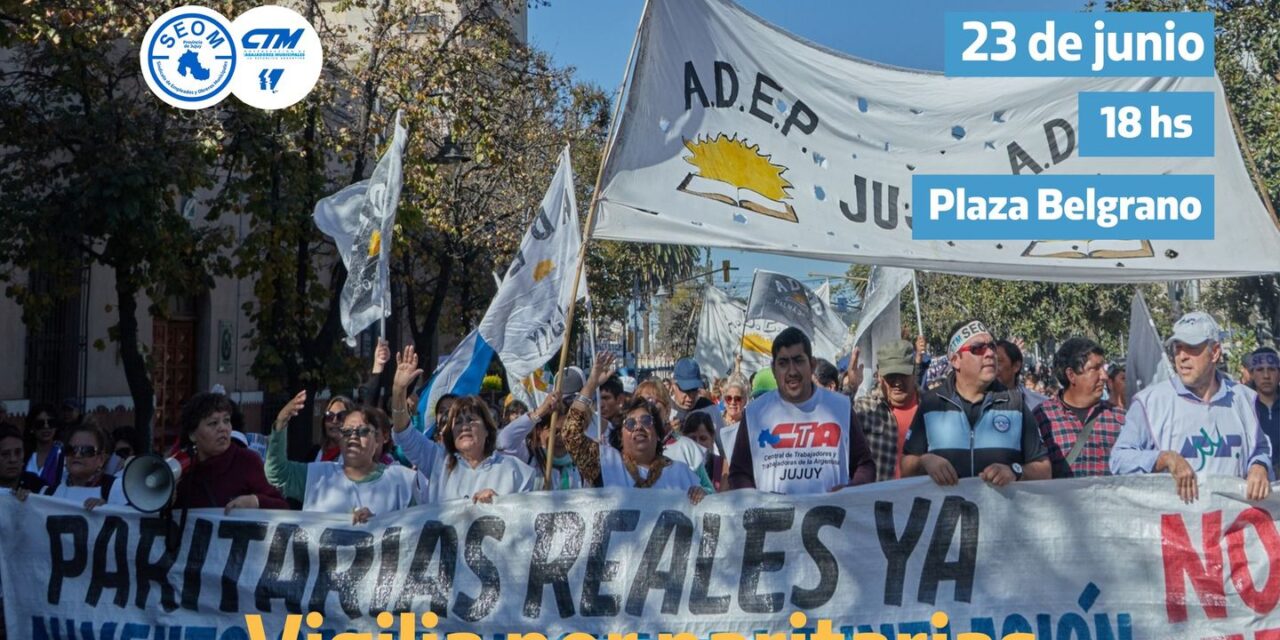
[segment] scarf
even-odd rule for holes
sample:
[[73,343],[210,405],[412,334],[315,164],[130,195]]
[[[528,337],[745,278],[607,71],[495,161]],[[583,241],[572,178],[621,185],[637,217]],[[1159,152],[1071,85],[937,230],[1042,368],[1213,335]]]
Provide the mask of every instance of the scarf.
[[623,457],[624,467],[633,480],[634,487],[639,488],[648,488],[653,486],[660,478],[664,469],[672,464],[672,461],[664,455],[659,455],[649,467],[649,473],[647,478],[641,478],[639,472],[637,463],[632,459],[624,454]]
[[576,467],[570,454],[567,453],[560,456],[555,456],[552,461],[553,468],[558,471],[560,489],[566,490],[571,488],[571,475]]

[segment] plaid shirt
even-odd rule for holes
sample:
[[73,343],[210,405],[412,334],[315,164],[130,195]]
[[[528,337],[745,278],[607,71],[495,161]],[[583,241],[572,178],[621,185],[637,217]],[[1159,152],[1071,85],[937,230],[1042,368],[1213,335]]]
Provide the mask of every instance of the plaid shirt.
[[878,386],[868,394],[854,400],[854,412],[858,421],[864,432],[871,454],[876,466],[877,481],[893,480],[897,462],[898,450],[898,425],[891,408]]
[[1064,405],[1059,395],[1046,400],[1033,411],[1053,468],[1053,477],[1078,477],[1110,475],[1109,460],[1111,451],[1125,422],[1125,411],[1105,400],[1100,401],[1088,414],[1094,420],[1091,434],[1074,463],[1068,466],[1066,456],[1074,446],[1078,435],[1085,428],[1074,412]]

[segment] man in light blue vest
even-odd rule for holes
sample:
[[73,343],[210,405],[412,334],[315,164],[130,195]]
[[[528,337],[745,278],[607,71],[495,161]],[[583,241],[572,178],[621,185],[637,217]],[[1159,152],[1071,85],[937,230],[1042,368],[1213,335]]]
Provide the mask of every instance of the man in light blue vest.
[[1198,475],[1230,475],[1246,479],[1246,498],[1260,501],[1270,495],[1270,479],[1273,474],[1270,456],[1271,444],[1261,429],[1255,407],[1256,392],[1216,371],[1223,356],[1220,341],[1221,329],[1212,317],[1202,312],[1191,312],[1179,319],[1165,347],[1172,349],[1176,376],[1147,388],[1135,395],[1127,412],[1126,422],[1115,444],[1110,460],[1111,471],[1115,474],[1153,473],[1168,472],[1173,478],[1179,495],[1186,503],[1198,499]]

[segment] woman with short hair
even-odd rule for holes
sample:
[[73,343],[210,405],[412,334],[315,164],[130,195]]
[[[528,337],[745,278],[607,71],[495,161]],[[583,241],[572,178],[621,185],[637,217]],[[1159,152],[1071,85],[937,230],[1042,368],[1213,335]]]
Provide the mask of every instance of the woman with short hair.
[[[287,509],[288,505],[277,489],[267,482],[261,457],[249,450],[231,442],[231,414],[234,406],[225,394],[204,392],[196,394],[183,407],[181,413],[181,433],[177,447],[192,459],[190,467],[180,478],[177,486],[174,507],[179,509],[222,508],[228,513],[235,508]],[[293,398],[285,408],[294,415],[301,410],[306,398],[305,390]]]

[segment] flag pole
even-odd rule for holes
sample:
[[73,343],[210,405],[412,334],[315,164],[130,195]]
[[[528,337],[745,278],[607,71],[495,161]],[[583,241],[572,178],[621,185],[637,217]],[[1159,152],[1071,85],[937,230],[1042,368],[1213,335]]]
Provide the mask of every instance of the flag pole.
[[[603,177],[611,155],[619,126],[619,120],[627,88],[629,84],[641,33],[648,14],[649,1],[646,0],[636,30],[621,84],[618,91],[609,134],[606,141],[593,190],[571,290],[571,294],[565,320],[565,335],[562,344],[553,394],[559,396],[568,355],[569,333],[572,327],[578,294],[578,287],[584,273],[587,250],[593,233]],[[549,447],[554,445],[562,404],[557,403],[553,412],[548,436]],[[544,472],[544,486],[551,490],[555,490],[551,481],[553,456],[547,454]]]
[[758,275],[758,269],[753,269],[753,277],[751,289],[749,291],[746,307],[744,312],[742,330],[740,337],[738,348],[738,357],[736,361],[736,366],[740,372],[741,363],[743,355],[746,327],[749,320],[747,314],[751,307],[751,302],[755,286],[755,281]]
[[913,268],[912,273],[912,282],[914,307],[917,323],[917,335],[922,337],[923,333],[922,317],[919,298],[918,286],[916,276],[916,272]]

